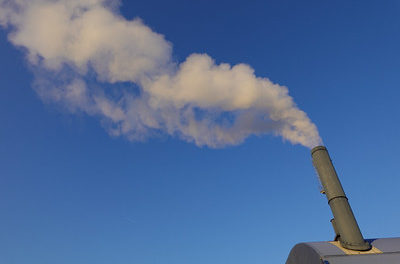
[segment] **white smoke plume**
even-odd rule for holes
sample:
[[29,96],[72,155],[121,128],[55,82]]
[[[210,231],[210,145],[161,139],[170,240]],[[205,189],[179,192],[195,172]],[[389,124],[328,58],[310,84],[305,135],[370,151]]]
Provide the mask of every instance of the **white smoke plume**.
[[317,129],[304,112],[299,109],[288,94],[287,88],[273,83],[266,78],[256,77],[252,68],[245,64],[231,65],[223,63],[217,65],[212,58],[206,54],[192,54],[183,63],[174,62],[172,58],[172,45],[161,35],[153,31],[139,19],[127,20],[118,13],[118,1],[112,0],[0,0],[0,25],[9,30],[9,40],[16,46],[23,49],[36,77],[34,87],[43,100],[58,103],[73,112],[82,112],[99,117],[109,133],[116,136],[123,135],[132,140],[141,140],[153,135],[165,133],[192,142],[200,146],[219,147],[238,144],[251,135],[259,135],[270,133],[281,136],[292,143],[312,147],[321,143]]

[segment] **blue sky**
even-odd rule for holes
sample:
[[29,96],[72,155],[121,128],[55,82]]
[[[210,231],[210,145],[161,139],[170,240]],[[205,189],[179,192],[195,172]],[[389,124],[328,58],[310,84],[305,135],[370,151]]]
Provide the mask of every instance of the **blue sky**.
[[[203,147],[166,135],[150,138],[142,142],[132,142],[123,137],[113,137],[107,133],[99,119],[79,112],[74,114],[57,105],[43,102],[32,88],[34,74],[23,49],[14,47],[7,39],[8,30],[0,31],[0,209],[2,213],[0,220],[0,263],[15,264],[65,264],[110,263],[117,264],[284,263],[292,246],[299,242],[331,240],[334,234],[329,222],[331,214],[325,198],[319,192],[318,181],[311,163],[309,150],[299,145],[293,145],[273,135],[253,136],[240,145],[217,149]],[[173,46],[174,60],[181,62],[192,53],[208,53],[218,63],[224,62],[234,64],[243,62],[252,66],[256,74],[288,87],[290,94],[316,125],[330,153],[364,236],[368,238],[398,236],[398,192],[400,180],[397,174],[400,124],[398,103],[400,56],[399,52],[400,8],[398,1],[310,1],[301,3],[294,1],[147,1],[123,1],[119,11],[127,20],[138,16],[154,31],[162,34]]]

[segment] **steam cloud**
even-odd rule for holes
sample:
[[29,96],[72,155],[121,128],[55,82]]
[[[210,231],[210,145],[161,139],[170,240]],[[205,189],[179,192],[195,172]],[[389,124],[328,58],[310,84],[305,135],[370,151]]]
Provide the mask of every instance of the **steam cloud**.
[[279,135],[292,143],[312,147],[321,143],[317,129],[304,112],[297,108],[286,87],[275,84],[266,78],[255,77],[253,68],[245,64],[230,65],[225,63],[216,64],[212,58],[206,54],[193,54],[180,64],[173,61],[171,44],[161,35],[153,31],[139,19],[127,20],[118,13],[119,1],[111,0],[0,0],[0,24],[5,28],[10,28],[9,40],[16,46],[20,47],[25,51],[35,76],[34,88],[43,100],[60,104],[72,112],[83,112],[93,116],[98,116],[109,133],[116,136],[123,135],[130,140],[141,140],[153,135],[165,133],[193,142],[199,146],[220,147],[241,143],[248,136],[269,133]]

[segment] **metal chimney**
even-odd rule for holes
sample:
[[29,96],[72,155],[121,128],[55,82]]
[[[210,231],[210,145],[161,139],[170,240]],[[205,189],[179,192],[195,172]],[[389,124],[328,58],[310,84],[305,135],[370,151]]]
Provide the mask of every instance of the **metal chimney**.
[[311,154],[314,166],[316,169],[323,187],[323,190],[326,196],[334,218],[331,222],[335,230],[336,236],[342,247],[353,250],[364,251],[370,250],[371,246],[368,242],[364,240],[359,227],[353,213],[333,165],[327,150],[325,146],[317,146],[311,150]]

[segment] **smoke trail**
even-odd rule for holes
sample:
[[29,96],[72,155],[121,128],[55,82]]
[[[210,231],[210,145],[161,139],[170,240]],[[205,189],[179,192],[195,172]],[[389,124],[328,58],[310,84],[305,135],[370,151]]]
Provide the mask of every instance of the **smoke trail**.
[[150,136],[165,133],[193,142],[200,146],[219,147],[241,143],[248,136],[269,133],[279,135],[292,143],[312,147],[321,143],[317,129],[304,112],[297,108],[286,87],[275,84],[266,78],[255,77],[253,68],[245,64],[231,65],[223,63],[217,65],[212,58],[206,54],[193,54],[180,64],[173,61],[171,44],[161,35],[154,32],[139,19],[127,20],[118,13],[118,1],[112,0],[0,0],[0,24],[5,28],[10,28],[9,40],[16,46],[20,47],[25,51],[36,77],[34,87],[43,100],[58,103],[72,112],[84,112],[90,115],[98,116],[109,133],[116,136],[123,135],[132,140],[141,140]]

